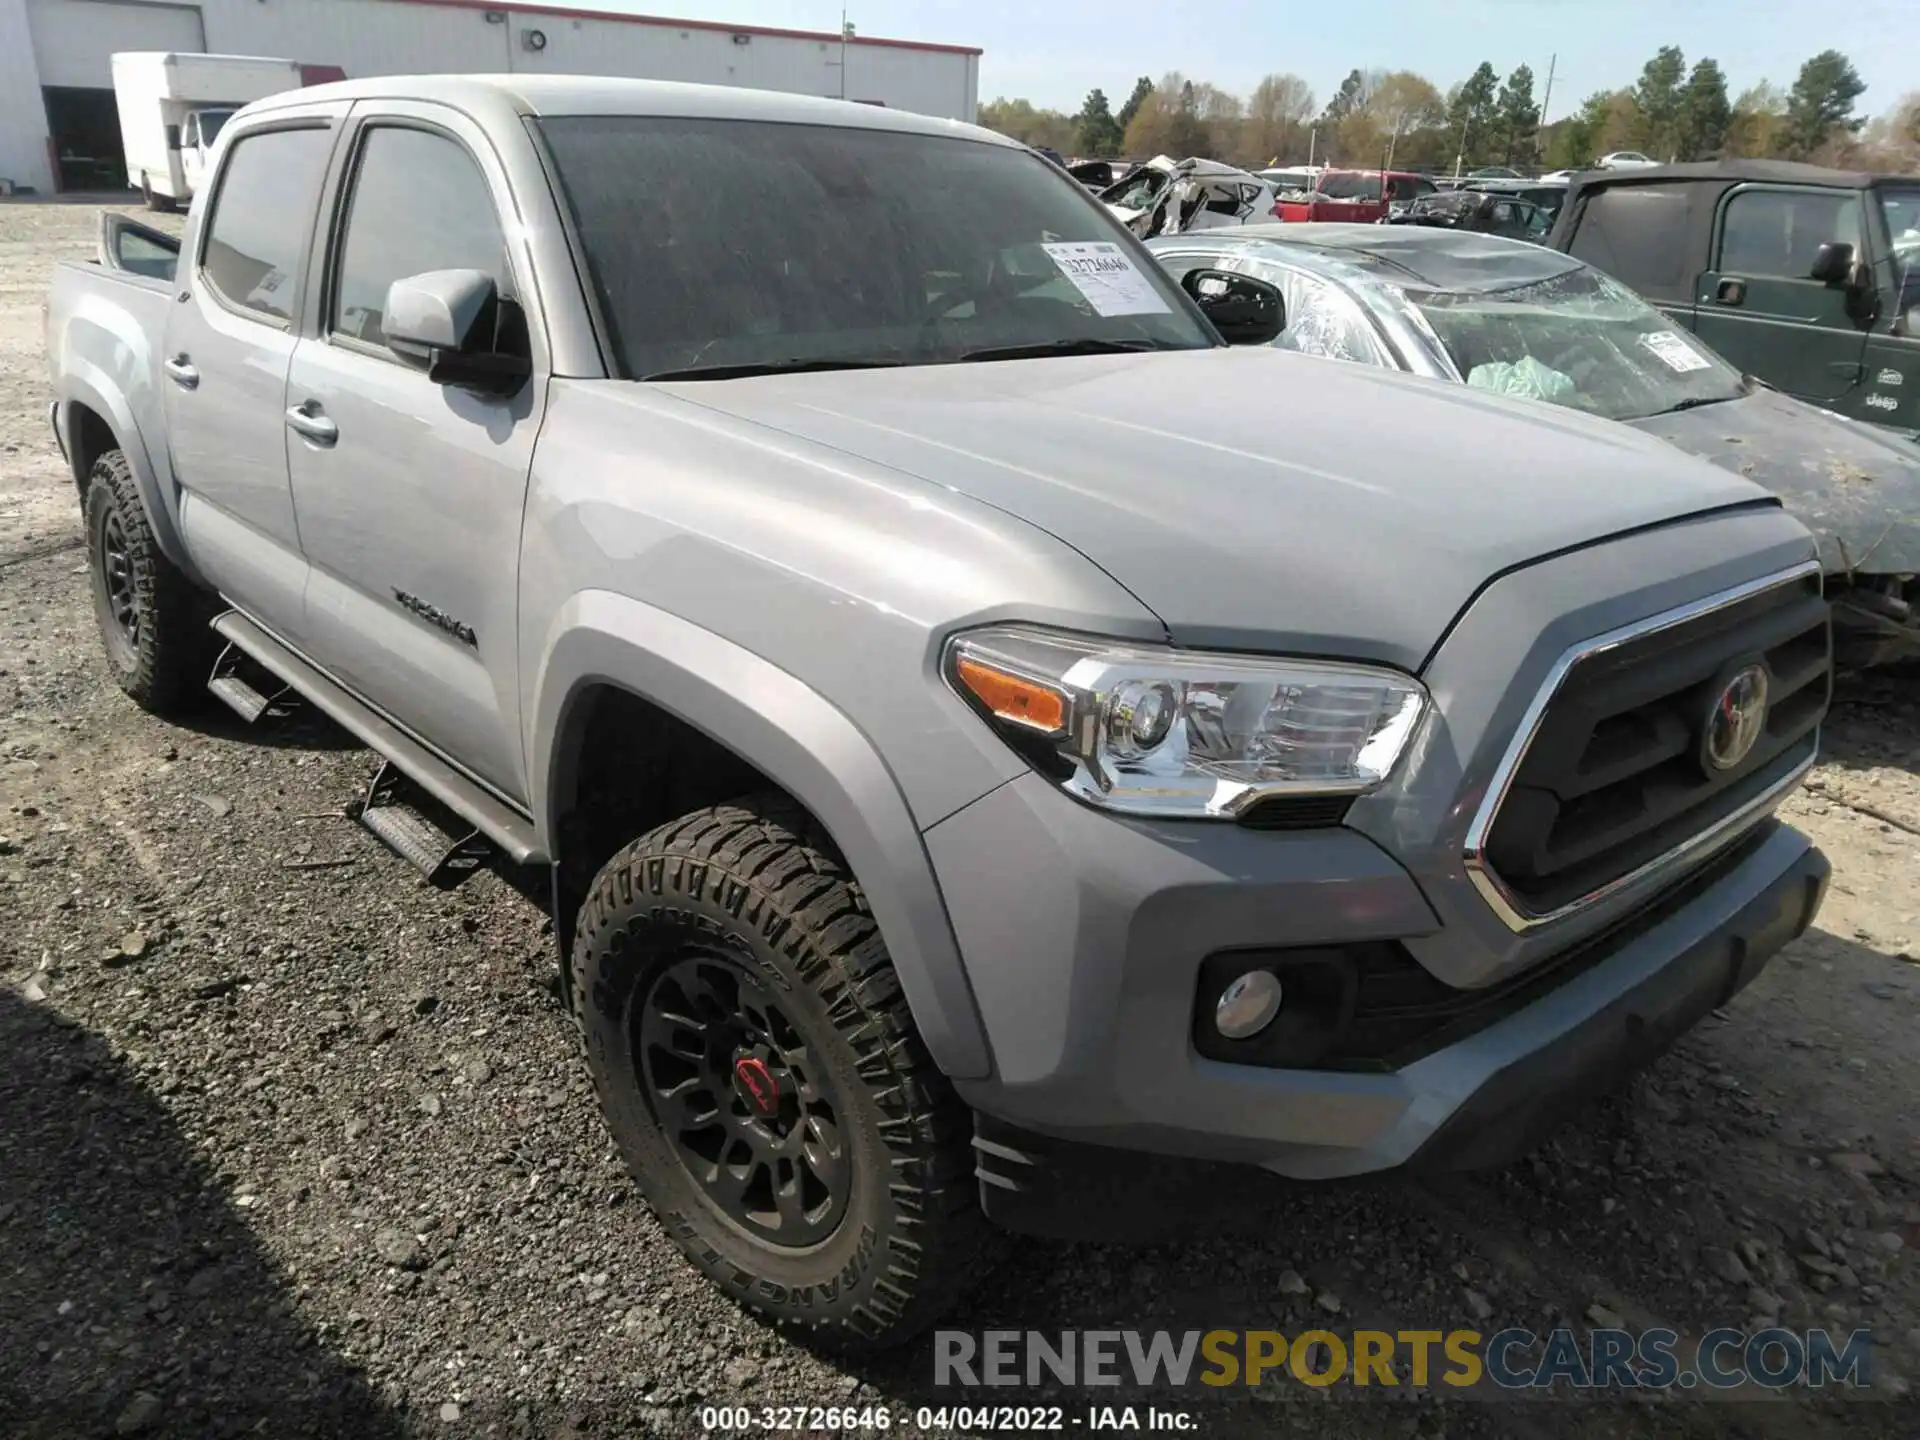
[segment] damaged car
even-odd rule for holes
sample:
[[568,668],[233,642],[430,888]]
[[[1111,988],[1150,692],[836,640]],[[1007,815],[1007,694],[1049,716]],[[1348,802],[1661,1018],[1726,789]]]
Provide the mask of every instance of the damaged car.
[[1420,196],[1398,214],[1389,214],[1383,223],[1431,226],[1500,236],[1542,243],[1552,228],[1552,216],[1527,201],[1500,193],[1461,189]]
[[1153,159],[1098,196],[1118,220],[1141,238],[1266,222],[1277,214],[1273,184],[1261,177],[1221,162],[1196,157],[1178,161],[1163,155]]
[[1157,258],[1175,277],[1200,267],[1247,273],[1282,289],[1288,325],[1274,344],[1297,352],[1373,365],[1551,403],[1628,424],[1763,485],[1816,534],[1834,608],[1836,659],[1853,669],[1920,659],[1920,446],[1789,397],[1740,372],[1617,281],[1573,257],[1535,245],[1474,232],[1417,226],[1275,224],[1152,242]]

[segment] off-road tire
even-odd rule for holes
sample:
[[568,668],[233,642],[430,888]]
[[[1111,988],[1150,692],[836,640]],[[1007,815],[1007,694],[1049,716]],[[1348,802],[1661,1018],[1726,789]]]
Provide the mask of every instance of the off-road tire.
[[[213,660],[213,634],[208,628],[212,607],[207,596],[161,552],[150,527],[127,457],[118,449],[101,454],[90,471],[85,507],[86,538],[94,608],[109,669],[115,682],[141,707],[160,716],[178,714],[190,709],[204,692]],[[114,616],[106,554],[117,547],[123,563],[125,581],[137,623],[131,636]],[[117,527],[118,546],[108,546],[109,527]]]
[[[768,794],[697,812],[662,826],[617,853],[597,875],[582,911],[570,964],[584,1045],[606,1121],[656,1217],[692,1263],[738,1303],[776,1323],[801,1329],[808,1344],[844,1351],[878,1350],[910,1339],[951,1306],[988,1260],[989,1228],[979,1209],[971,1162],[971,1116],[924,1048],[863,893],[817,823],[788,797]],[[852,1188],[831,1234],[804,1251],[773,1245],[727,1216],[675,1150],[635,1065],[636,1038],[650,988],[690,953],[727,952],[776,997],[816,1063],[822,1059],[847,1116]]]

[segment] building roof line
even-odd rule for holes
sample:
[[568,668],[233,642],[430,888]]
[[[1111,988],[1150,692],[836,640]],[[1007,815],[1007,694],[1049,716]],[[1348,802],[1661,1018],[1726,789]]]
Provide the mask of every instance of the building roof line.
[[[393,3],[425,5],[482,12],[508,12],[525,16],[541,16],[559,19],[583,19],[745,35],[808,40],[836,44],[843,43],[843,36],[832,32],[802,30],[589,9],[528,4],[512,0],[393,0]],[[855,35],[844,38],[845,44],[977,56],[984,52],[976,47]]]

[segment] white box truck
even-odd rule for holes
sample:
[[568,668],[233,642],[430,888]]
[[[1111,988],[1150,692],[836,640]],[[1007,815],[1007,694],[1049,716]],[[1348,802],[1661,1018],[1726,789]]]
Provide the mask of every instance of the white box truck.
[[297,61],[262,57],[176,52],[119,52],[111,56],[112,73],[130,185],[139,190],[150,209],[170,210],[189,201],[205,171],[205,162],[221,126],[241,105],[302,85],[301,67]]

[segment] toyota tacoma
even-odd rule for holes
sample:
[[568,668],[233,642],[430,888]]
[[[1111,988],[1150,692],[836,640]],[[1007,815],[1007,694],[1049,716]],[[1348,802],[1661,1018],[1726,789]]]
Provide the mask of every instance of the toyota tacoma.
[[521,76],[386,78],[310,88],[249,105],[225,125],[181,240],[110,217],[99,262],[59,267],[48,307],[54,426],[79,493],[106,663],[135,702],[167,715],[211,691],[249,718],[303,700],[380,754],[359,819],[439,884],[489,861],[548,868],[567,997],[609,1128],[658,1218],[691,1261],[748,1308],[848,1347],[891,1344],[931,1322],[978,1270],[990,1225],[1081,1236],[1126,1228],[1167,1171],[1230,1162],[1301,1178],[1495,1163],[1735,993],[1816,914],[1828,866],[1773,810],[1813,762],[1830,683],[1829,618],[1809,533],[1752,483],[1622,427],[1567,411],[1274,350],[1284,299],[1259,279],[1201,268],[1174,282],[1093,196],[1028,149],[972,127],[851,104],[732,89]]

